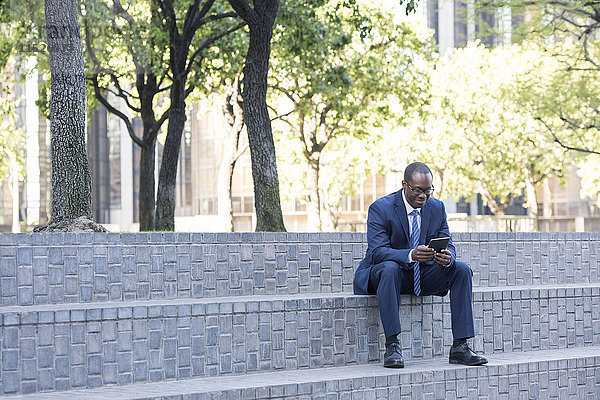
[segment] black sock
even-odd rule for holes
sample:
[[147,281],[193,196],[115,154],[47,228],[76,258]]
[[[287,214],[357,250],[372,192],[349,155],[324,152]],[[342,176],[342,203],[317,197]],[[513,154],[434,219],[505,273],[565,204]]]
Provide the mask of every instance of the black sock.
[[386,338],[386,342],[385,343],[386,347],[392,343],[399,343],[398,334],[394,335],[393,335]]
[[467,338],[463,338],[461,339],[454,339],[453,342],[452,347],[455,347],[467,342]]

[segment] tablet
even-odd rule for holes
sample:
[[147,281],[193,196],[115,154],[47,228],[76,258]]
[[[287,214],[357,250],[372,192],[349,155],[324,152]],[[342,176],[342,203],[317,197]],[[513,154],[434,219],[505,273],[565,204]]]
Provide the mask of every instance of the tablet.
[[450,237],[444,237],[440,238],[435,238],[431,239],[428,246],[429,248],[433,248],[436,252],[440,252],[447,247],[448,243],[449,243]]

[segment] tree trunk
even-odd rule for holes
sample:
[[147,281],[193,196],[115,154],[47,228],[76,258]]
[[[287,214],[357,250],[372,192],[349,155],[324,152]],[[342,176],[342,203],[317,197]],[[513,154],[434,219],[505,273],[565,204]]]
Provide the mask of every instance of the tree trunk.
[[171,97],[171,106],[169,114],[167,135],[165,145],[163,149],[162,161],[159,173],[159,182],[156,206],[156,222],[155,226],[156,230],[167,231],[174,231],[175,197],[178,158],[181,144],[181,138],[186,120],[185,109],[185,79],[180,79],[173,82]]
[[539,214],[536,192],[536,188],[530,173],[529,169],[525,169],[526,177],[526,201],[529,211],[529,215],[533,217],[538,218]]
[[140,114],[142,121],[143,129],[140,162],[139,212],[140,231],[151,231],[155,229],[155,211],[156,185],[155,180],[156,158],[156,143],[157,137],[164,120],[162,117],[157,121],[154,109],[154,99],[160,89],[157,83],[157,77],[151,72],[144,75],[140,73],[137,77],[136,85],[140,96]]
[[275,11],[272,15],[261,16],[260,24],[249,23],[250,36],[249,41],[249,46],[244,69],[244,86],[243,90],[244,108],[244,116],[247,129],[251,156],[255,198],[255,205],[257,221],[256,231],[285,231],[280,201],[279,186],[275,149],[271,124],[266,101],[267,80],[270,52],[270,44],[278,2],[276,2]]
[[321,208],[321,203],[319,186],[320,161],[318,156],[316,157],[313,156],[308,158],[307,183],[307,188],[309,192],[307,205],[308,223],[308,230],[322,231]]
[[89,164],[85,144],[86,95],[84,65],[77,11],[77,0],[45,0],[45,7],[47,38],[50,57],[51,85],[51,103],[50,108],[51,128],[52,192],[50,225],[84,216],[91,220],[91,181]]
[[321,232],[331,232],[335,230],[337,224],[333,215],[332,216],[333,212],[330,212],[330,208],[327,203],[328,199],[328,194],[325,190],[321,190],[319,195],[320,199],[320,205],[321,205],[319,214],[321,223]]
[[223,157],[220,164],[218,174],[218,216],[221,221],[223,230],[227,232],[234,232],[232,204],[232,179],[235,163],[235,153],[233,141],[236,139],[228,135],[225,139],[223,154]]
[[[86,31],[86,43],[89,57],[93,65],[92,81],[94,86],[94,93],[99,102],[105,106],[112,114],[120,118],[127,125],[128,132],[135,145],[139,146],[141,150],[139,166],[140,173],[139,190],[139,215],[140,231],[154,231],[155,219],[155,163],[156,138],[167,116],[166,111],[157,120],[155,112],[154,100],[163,90],[156,74],[161,68],[154,63],[151,57],[146,57],[144,46],[127,48],[135,67],[135,87],[138,94],[134,95],[117,87],[118,97],[123,97],[128,108],[141,118],[143,127],[142,138],[136,136],[131,119],[127,114],[121,111],[121,107],[116,103],[110,103],[105,94],[109,89],[99,86],[99,75],[107,76],[111,82],[119,81],[119,75],[106,66],[102,65],[94,45],[100,38],[94,38],[90,28],[93,23],[86,14],[84,18],[84,27]],[[113,0],[113,12],[132,22],[133,17],[123,8],[118,1]],[[156,3],[151,1],[151,16],[152,24],[161,24]],[[155,52],[163,54],[165,50],[154,47],[154,40],[150,39],[150,43]],[[132,101],[134,97],[139,98],[139,107]],[[138,31],[131,34],[139,34]]]
[[187,76],[185,72],[191,37],[187,39],[181,37],[178,33],[174,33],[171,45],[171,54],[170,67],[173,80],[170,95],[170,106],[167,133],[159,175],[159,182],[156,206],[156,220],[155,229],[163,231],[173,231],[175,228],[174,224],[177,166],[181,143],[181,139],[186,119],[185,106]]
[[320,159],[322,152],[329,142],[331,135],[327,133],[326,118],[327,111],[319,112],[316,107],[314,110],[315,115],[320,114],[320,121],[314,130],[310,129],[307,136],[305,136],[304,122],[305,116],[301,110],[300,114],[301,130],[300,128],[303,149],[303,153],[308,163],[307,180],[307,188],[309,192],[307,208],[308,216],[308,229],[319,231],[332,231],[334,228],[334,223],[329,214],[329,210],[327,188],[322,188],[320,182]]
[[12,187],[11,193],[12,195],[12,227],[11,231],[14,233],[17,233],[21,231],[19,221],[19,182],[18,165],[16,155],[9,153],[11,171],[10,174],[12,185],[9,186]]
[[545,180],[543,184],[543,214],[544,218],[552,217],[553,215],[553,211],[551,199],[552,193],[549,180]]
[[440,199],[440,200],[445,198],[444,187],[444,172],[445,170],[441,168],[435,168],[436,175],[439,177],[440,187],[436,189],[436,198]]
[[494,216],[504,216],[506,213],[505,207],[502,207],[496,200],[493,196],[486,191],[485,190],[482,194],[486,200],[487,206],[489,207],[492,212]]
[[223,223],[224,230],[230,232],[234,232],[232,205],[232,181],[235,164],[241,153],[239,146],[239,140],[244,125],[243,118],[242,103],[238,88],[239,80],[236,78],[229,89],[226,95],[226,102],[223,108],[223,112],[230,126],[230,127],[224,139],[223,154],[218,174],[218,213],[219,217]]
[[[210,19],[219,19],[233,17],[234,13],[227,13],[215,15],[205,18],[216,0],[208,0],[201,5],[199,0],[195,0],[189,7],[184,17],[174,10],[174,0],[160,1],[162,13],[169,36],[169,43],[170,51],[169,66],[172,82],[170,93],[170,102],[167,134],[159,176],[159,182],[156,206],[156,230],[174,231],[175,197],[178,158],[180,150],[181,139],[186,119],[186,108],[185,99],[194,87],[193,83],[187,88],[188,76],[194,63],[200,64],[203,57],[202,52],[219,39],[240,28],[242,25],[223,31],[218,34],[204,37],[202,43],[196,48],[189,59],[191,43],[198,29]],[[179,32],[178,22],[180,18],[184,21]]]
[[155,157],[156,139],[149,142],[144,141],[144,146],[141,147],[140,166],[139,201],[139,215],[140,231],[153,231],[155,227]]
[[138,91],[140,99],[140,116],[142,120],[143,131],[142,135],[140,160],[139,205],[139,215],[140,231],[151,231],[155,229],[155,200],[156,192],[155,188],[156,148],[156,143],[157,137],[164,120],[162,117],[157,121],[154,109],[154,98],[158,94],[160,89],[158,84],[156,75],[151,72],[138,73],[136,80],[136,87]]
[[235,163],[229,149],[231,138],[227,137],[224,146],[224,152],[218,173],[218,216],[221,221],[223,230],[227,232],[234,232],[232,204],[232,179]]

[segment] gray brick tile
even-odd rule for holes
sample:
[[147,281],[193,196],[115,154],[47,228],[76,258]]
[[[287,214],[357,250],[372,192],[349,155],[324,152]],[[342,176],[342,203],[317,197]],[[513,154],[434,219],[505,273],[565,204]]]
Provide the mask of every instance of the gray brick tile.
[[[585,287],[581,290],[570,289],[563,292],[559,290],[553,291],[532,289],[522,290],[511,290],[505,291],[501,297],[494,302],[494,307],[496,307],[496,303],[513,302],[509,309],[499,308],[499,314],[493,313],[491,319],[491,325],[486,325],[485,311],[481,311],[484,316],[475,323],[477,328],[489,326],[488,330],[484,329],[478,334],[482,338],[474,344],[493,351],[497,348],[499,350],[505,350],[524,349],[532,351],[538,349],[558,346],[562,347],[587,344],[600,344],[598,339],[593,339],[600,334],[600,324],[596,322],[600,316],[597,310],[594,315],[593,309],[598,310],[600,308],[597,299],[594,307],[592,304],[594,297],[594,293],[598,294],[598,290],[589,292],[584,291],[588,288]],[[292,293],[305,290],[320,290],[331,291],[334,286],[333,273],[336,259],[341,259],[340,263],[341,271],[335,273],[341,273],[341,278],[337,287],[349,289],[347,285],[351,284],[352,274],[352,270],[360,256],[353,243],[348,246],[344,242],[336,248],[330,244],[317,240],[310,246],[319,246],[318,251],[321,256],[325,254],[325,260],[319,260],[319,273],[312,276],[308,275],[312,272],[314,273],[317,264],[313,264],[313,270],[308,269],[308,263],[303,264],[306,272],[304,276],[300,272],[302,268],[301,255],[304,254],[308,257],[309,247],[306,247],[306,253],[302,253],[302,245],[298,244],[291,256],[280,257],[283,248],[279,243],[269,242],[270,237],[267,237],[263,244],[254,244],[252,250],[251,255],[253,259],[257,256],[255,260],[273,260],[272,264],[273,268],[271,272],[271,264],[264,266],[262,281],[257,282],[262,284],[255,287],[256,292],[245,291],[244,294],[274,293],[279,291],[286,280],[290,282],[290,275],[285,276],[285,269],[280,271],[277,263],[282,260],[298,258],[298,268],[295,273],[292,268],[291,274],[299,284],[285,287],[288,291],[292,287]],[[313,365],[309,361],[312,342],[312,350],[313,354],[322,353],[316,350],[325,348],[326,351],[322,351],[324,359],[329,363],[333,363],[336,358],[333,356],[334,352],[328,352],[329,346],[333,346],[336,342],[335,338],[336,334],[332,327],[335,325],[327,311],[323,310],[323,307],[339,307],[339,305],[335,306],[335,301],[326,301],[320,304],[317,302],[313,301],[302,304],[300,308],[308,310],[307,306],[311,306],[310,310],[319,313],[320,328],[313,328],[313,334],[315,337],[313,341],[309,340],[310,331],[306,331],[306,342],[299,342],[294,339],[294,346],[302,344],[306,346],[296,350],[297,358],[295,362],[288,361],[285,350],[278,353],[281,343],[281,335],[270,335],[270,346],[256,347],[256,351],[260,353],[254,353],[255,361],[253,366],[250,360],[250,366],[256,370],[260,366],[256,357],[260,354],[265,359],[261,362],[261,366],[269,365],[274,366],[283,365],[297,368],[303,365]],[[426,312],[414,316],[420,319],[425,324],[433,327],[428,330],[424,329],[420,339],[422,343],[429,343],[430,346],[437,346],[436,350],[431,353],[423,352],[423,357],[430,357],[436,354],[440,355],[440,352],[447,348],[449,338],[446,334],[449,327],[447,318],[441,319],[436,319],[434,314],[447,307],[447,301],[444,306],[442,303],[430,303],[435,305]],[[297,330],[297,320],[287,320],[276,315],[272,310],[282,311],[283,309],[273,303],[270,306],[262,305],[266,303],[255,303],[256,307],[253,312],[251,305],[243,303],[230,303],[230,308],[224,309],[220,307],[217,309],[217,313],[228,313],[239,312],[250,313],[254,312],[271,313],[270,327],[276,331],[280,329],[282,322],[286,327],[286,324],[295,324]],[[68,280],[63,277],[58,269],[51,271],[53,267],[48,267],[48,284],[50,288],[48,299],[54,299],[61,300],[60,293],[67,293],[62,299],[71,301],[71,291],[66,289]],[[133,264],[138,272],[142,267],[142,273],[137,276],[132,273],[128,279],[133,279],[126,283],[127,287],[125,291],[128,295],[139,296],[143,298],[147,296],[148,291],[139,291],[138,283],[149,279],[145,276],[149,274],[143,271],[144,263],[137,259],[132,258]],[[52,315],[56,316],[56,323],[74,323],[78,321],[77,313],[74,318],[67,313],[67,318],[62,317],[61,310],[54,313],[39,314],[39,318],[45,318],[41,321],[48,323],[54,323],[49,316]],[[514,283],[522,282],[518,279],[523,279],[522,284],[527,284],[527,275],[521,275],[515,270],[511,271],[506,271],[498,275],[496,282],[508,282],[512,279]],[[107,285],[83,286],[94,292],[89,292],[89,296],[83,296],[90,300],[95,299],[99,300],[103,298],[107,299],[108,293]],[[543,301],[550,296],[559,295],[564,293],[565,296],[574,296],[585,297],[585,301],[577,302],[571,298],[572,303],[564,303],[564,307],[556,303]],[[218,285],[210,285],[210,279],[206,280],[200,280],[203,284],[207,282],[209,286],[202,286],[202,295],[215,295],[215,293],[224,293],[223,290],[233,290],[238,284],[231,285],[227,288],[226,286],[219,286],[219,291],[214,292]],[[373,350],[368,350],[368,346],[361,350],[354,350],[355,358],[352,357],[351,344],[346,344],[348,354],[350,354],[350,359],[368,360],[369,357],[364,358],[367,351],[371,351],[378,352],[378,346],[372,346]],[[188,296],[192,286],[185,283],[168,290],[170,296],[185,296],[187,289]],[[355,302],[347,302],[343,307],[356,307],[360,305],[373,308],[375,303],[367,298],[363,298]],[[118,314],[113,318],[131,318],[134,313],[132,308],[127,308],[123,307],[117,312],[113,310],[113,314]],[[4,327],[11,326],[11,318],[15,321],[13,323],[27,322],[27,320],[19,321],[18,316],[12,317],[8,314],[4,314],[1,321]],[[351,316],[337,320],[343,323],[357,323],[357,321],[364,321],[367,314],[362,314],[361,318],[355,319]],[[506,260],[497,266],[504,268],[513,268],[508,261],[511,256],[506,255],[498,258],[500,260]],[[542,315],[555,312],[557,319],[550,319],[540,322],[536,315]],[[163,315],[149,313],[145,315],[143,314],[137,314],[138,319],[143,320],[150,318],[162,318]],[[497,246],[497,251],[513,252],[518,252],[520,248],[516,245],[513,249],[510,245],[505,247]],[[104,275],[93,276],[93,282],[95,283],[102,279],[106,279],[107,283],[110,281],[109,275],[100,268]],[[293,312],[297,306],[296,302],[291,302],[292,304],[281,302],[285,307],[286,313]],[[485,275],[479,275],[480,280],[479,285],[494,284],[492,275],[488,275],[487,281],[482,279]],[[244,270],[244,264],[239,265],[242,283],[240,287],[248,290],[247,284],[244,284]],[[124,382],[133,380],[133,376],[128,377],[127,372],[124,372],[119,375],[119,381]],[[381,331],[368,339],[372,344],[381,340]],[[534,255],[530,261],[538,265],[542,265],[544,257],[538,257]],[[254,320],[250,319],[250,329],[252,326],[252,321],[256,321],[256,328],[248,332],[256,332],[257,338],[260,333],[259,328],[258,319]],[[500,330],[495,330],[494,323],[497,318],[504,318],[505,323],[500,324]],[[10,299],[9,295],[4,296],[7,292],[3,284],[3,304],[10,304]],[[513,336],[512,329],[506,330],[507,328],[522,329],[524,334],[517,336]],[[180,366],[176,365],[168,368],[182,372],[177,372],[174,374],[187,374]],[[224,353],[225,360],[231,359],[231,361],[226,361],[227,365],[231,364],[233,369],[233,356],[229,356],[230,353]],[[210,373],[197,361],[194,368],[198,371],[201,370],[206,373]],[[411,299],[408,307],[415,308],[426,307],[418,303],[413,303]],[[157,294],[163,288],[162,283],[153,290],[151,295]],[[410,348],[409,357],[419,357],[419,353]],[[232,345],[235,335],[229,339],[230,344],[224,346],[233,351]],[[492,346],[491,348],[488,346],[494,344],[498,337],[500,337],[500,347]],[[285,333],[284,347],[287,345],[285,340],[288,340],[289,330],[283,330]],[[107,263],[110,258],[111,251],[109,247],[105,252],[107,255]],[[377,315],[371,312],[369,318],[373,318],[375,324],[377,320]],[[18,284],[29,282],[26,277],[22,277]],[[199,311],[198,307],[192,309],[192,314],[197,315]],[[349,258],[346,264],[343,261],[344,254],[348,254]],[[575,309],[576,311],[571,313],[565,314],[566,309]],[[231,271],[235,271],[236,267],[235,256]],[[103,312],[98,318],[109,318],[109,313],[105,316]],[[232,274],[228,273],[226,276],[228,282],[232,278]],[[174,317],[178,317],[180,308],[176,307],[176,311]],[[240,254],[242,254],[245,243],[239,247]],[[86,255],[79,251],[79,258],[83,257],[85,260]],[[480,299],[476,294],[476,300],[485,302],[485,297]],[[542,251],[542,248],[537,249],[533,246],[532,251]],[[118,255],[121,257],[128,257],[125,252]],[[121,312],[121,309],[132,311],[129,316],[126,311]],[[36,276],[36,270],[32,268],[32,275]],[[436,326],[436,321],[444,322],[441,328],[438,322]],[[223,344],[223,342],[218,339],[213,342]],[[360,252],[364,252],[364,247],[360,245]],[[236,247],[229,247],[230,251],[235,251]],[[219,254],[218,250],[212,252],[215,256]],[[181,260],[181,253],[177,252],[178,256],[178,260]],[[281,362],[281,356],[284,356],[286,362]],[[227,259],[231,260],[231,253],[228,253]],[[115,264],[118,264],[118,260],[114,254]],[[3,268],[7,262],[2,258]],[[547,277],[541,279],[550,279],[552,271]],[[63,285],[62,291],[58,289],[58,285]],[[233,327],[227,332],[236,332]],[[412,324],[412,313],[408,317]],[[460,246],[469,246],[469,244],[461,243]],[[322,268],[329,265],[331,260],[331,268]],[[532,274],[531,279],[540,276]],[[42,295],[45,291],[43,290],[37,294]],[[206,328],[210,329],[216,325],[211,325]],[[51,273],[54,273],[52,280],[50,278]],[[76,333],[73,339],[78,340]],[[367,332],[363,326],[363,334]],[[11,296],[16,296],[19,292],[18,290],[15,294]],[[144,308],[148,313],[150,308]],[[134,372],[129,368],[129,374]],[[165,309],[169,315],[169,308]],[[312,317],[306,321],[313,321]],[[243,243],[243,234],[240,239]],[[249,283],[254,279],[251,276]],[[518,304],[513,301],[520,300]],[[364,240],[364,235],[359,236]],[[142,258],[148,256],[146,255],[141,255]],[[586,306],[588,311],[583,311]],[[299,241],[302,235],[298,235]],[[317,251],[310,247],[311,251]],[[99,271],[93,271],[94,275]],[[209,315],[219,315],[217,314],[211,314],[209,311]],[[177,324],[173,329],[177,330]],[[76,272],[81,274],[80,269]],[[193,251],[191,246],[189,252]],[[590,273],[586,276],[593,276]],[[243,304],[243,307],[236,305]],[[86,343],[85,340],[79,343]],[[343,239],[343,234],[339,236]],[[215,250],[219,247],[215,245]],[[161,265],[164,260],[160,260]],[[584,280],[584,275],[580,275]],[[544,282],[540,280],[536,283]],[[197,288],[195,293],[199,293]],[[38,297],[42,301],[43,297]],[[402,307],[407,307],[404,303]],[[34,323],[32,319],[29,323]],[[379,326],[375,331],[379,331]],[[226,367],[228,371],[232,369]],[[2,284],[5,282],[3,277]],[[86,334],[85,329],[82,333]],[[206,291],[203,288],[208,287]],[[179,337],[179,335],[170,337]],[[276,252],[272,251],[277,248]],[[153,265],[150,270],[154,269]],[[379,358],[380,354],[375,357]],[[481,236],[477,236],[478,240]],[[95,252],[92,254],[100,254]],[[54,261],[58,261],[55,257]],[[568,264],[572,266],[574,263]],[[39,269],[43,272],[43,268]],[[181,280],[179,276],[177,280]],[[512,338],[508,339],[512,334]],[[77,345],[77,341],[73,344]],[[517,391],[521,390],[517,387]]]

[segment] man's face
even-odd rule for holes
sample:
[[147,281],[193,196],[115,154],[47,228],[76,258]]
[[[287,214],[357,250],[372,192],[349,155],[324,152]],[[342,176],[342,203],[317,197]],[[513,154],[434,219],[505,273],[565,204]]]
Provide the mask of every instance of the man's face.
[[[406,198],[409,204],[414,208],[420,209],[425,203],[430,196],[424,193],[425,190],[432,188],[432,175],[430,174],[414,173],[408,182],[403,180],[402,184],[404,189]],[[415,194],[414,191],[420,192],[420,194]]]

